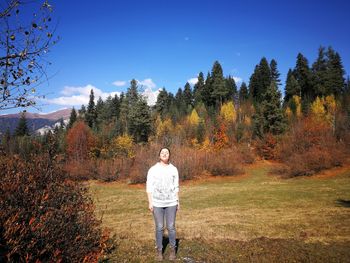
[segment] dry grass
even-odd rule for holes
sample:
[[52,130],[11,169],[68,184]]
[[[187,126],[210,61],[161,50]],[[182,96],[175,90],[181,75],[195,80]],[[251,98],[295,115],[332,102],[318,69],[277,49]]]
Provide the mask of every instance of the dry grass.
[[[280,258],[286,258],[285,262],[301,261],[308,262],[321,262],[326,258],[328,262],[343,262],[350,259],[350,254],[345,248],[350,246],[350,209],[347,205],[350,199],[350,169],[344,169],[336,176],[321,179],[307,178],[279,179],[268,174],[271,164],[265,163],[259,166],[255,165],[246,170],[246,174],[240,180],[234,177],[184,184],[181,188],[181,209],[177,217],[177,227],[179,243],[178,257],[184,262],[278,262]],[[121,183],[103,184],[91,181],[91,191],[95,199],[98,215],[103,217],[103,222],[117,237],[118,247],[110,262],[152,262],[153,254],[153,218],[147,210],[147,200],[144,188],[130,187]],[[273,245],[277,254],[261,254],[257,248],[267,246]],[[322,255],[315,251],[322,249]]]

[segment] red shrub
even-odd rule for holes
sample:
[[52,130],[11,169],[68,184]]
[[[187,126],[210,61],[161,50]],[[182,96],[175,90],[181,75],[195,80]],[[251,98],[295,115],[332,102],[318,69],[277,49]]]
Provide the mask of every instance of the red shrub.
[[331,128],[324,123],[320,123],[309,118],[306,118],[296,125],[289,133],[285,135],[278,148],[277,156],[287,167],[285,170],[288,176],[310,175],[325,169],[328,169],[333,167],[343,165],[346,156],[344,146],[341,142],[338,142],[332,132]]
[[31,161],[25,161],[16,157],[0,159],[1,178],[0,191],[0,262],[48,262],[53,260],[57,262],[96,262],[103,252],[105,242],[108,237],[102,234],[99,221],[95,218],[93,204],[87,193],[87,188],[80,184],[67,180],[63,171],[49,159],[40,157],[33,157]]

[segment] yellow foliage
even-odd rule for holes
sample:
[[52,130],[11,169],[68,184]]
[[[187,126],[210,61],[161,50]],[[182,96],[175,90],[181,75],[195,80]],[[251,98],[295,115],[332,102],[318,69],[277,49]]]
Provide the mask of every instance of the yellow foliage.
[[289,120],[291,118],[293,113],[292,112],[290,108],[291,107],[287,107],[285,111],[286,114]]
[[211,145],[210,141],[208,137],[206,137],[202,144],[202,145],[201,149],[206,151],[210,151],[211,149]]
[[317,97],[315,101],[312,103],[311,107],[311,111],[314,116],[316,120],[326,122],[332,126],[334,129],[335,121],[335,116],[337,104],[335,99],[333,95],[330,95],[325,98],[321,98],[321,99]]
[[294,100],[296,107],[296,114],[297,118],[300,118],[302,116],[301,105],[301,97],[300,97],[296,95],[295,95],[291,98]]
[[326,111],[324,105],[324,101],[322,97],[321,100],[318,96],[315,101],[312,103],[311,107],[311,111],[315,118],[319,120],[323,120],[325,119]]
[[189,116],[188,120],[191,125],[197,126],[199,124],[200,118],[196,110],[197,109],[193,109],[190,116]]
[[160,138],[167,135],[173,131],[174,129],[172,122],[169,118],[168,118],[163,121],[157,119],[156,128],[156,135],[159,139]]
[[126,156],[132,158],[136,155],[135,154],[133,147],[133,140],[131,136],[127,135],[122,135],[124,136],[119,136],[112,141],[112,150],[114,151],[115,155],[121,155]]
[[221,109],[220,110],[220,114],[223,119],[226,123],[231,123],[236,121],[236,117],[237,117],[236,111],[234,105],[232,101],[231,101],[222,105]]

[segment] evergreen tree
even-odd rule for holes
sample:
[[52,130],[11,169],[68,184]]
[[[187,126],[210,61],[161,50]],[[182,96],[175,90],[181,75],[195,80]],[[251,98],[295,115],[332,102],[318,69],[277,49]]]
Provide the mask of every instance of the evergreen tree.
[[123,92],[122,92],[120,96],[120,112],[119,119],[117,119],[116,127],[116,131],[118,135],[123,135],[127,132],[128,128],[128,115],[129,111],[128,102],[126,97]]
[[253,73],[250,78],[249,83],[249,95],[252,99],[256,99],[259,89],[260,84],[259,81],[260,76],[259,65],[256,65]]
[[104,111],[105,110],[104,103],[100,95],[97,101],[95,109],[96,113],[96,117],[95,128],[98,130],[103,122],[106,118],[107,117]]
[[[300,87],[301,92],[301,96],[303,103],[301,104],[307,105],[311,103],[314,99],[316,96],[315,91],[312,85],[311,78],[311,71],[308,64],[308,60],[300,53],[297,55],[297,59],[296,66],[293,73]],[[307,107],[304,107],[304,114],[305,112]]]
[[240,103],[244,102],[244,101],[248,100],[249,97],[248,90],[247,86],[245,82],[242,82],[241,87],[240,85],[239,95],[239,99]]
[[121,97],[117,97],[119,96],[116,94],[115,95],[112,99],[110,107],[108,113],[109,111],[109,115],[107,116],[119,118],[120,116],[121,99]]
[[134,140],[137,142],[147,142],[151,131],[151,123],[150,110],[145,99],[144,98],[140,96],[138,100],[136,102],[134,106],[129,109],[129,114],[128,118],[129,123],[128,130],[129,134],[133,136]]
[[[190,84],[187,81],[184,87],[183,96],[184,102],[186,106],[186,108],[192,110],[193,104],[193,95],[192,93]],[[189,113],[189,111],[186,112]]]
[[215,104],[215,102],[212,96],[213,87],[212,84],[212,79],[210,73],[208,72],[205,82],[202,94],[202,101],[203,101],[205,106],[207,109],[214,106]]
[[325,48],[321,46],[318,51],[318,55],[317,60],[313,63],[312,68],[312,84],[314,88],[315,92],[315,96],[319,96],[320,97],[325,96],[328,92],[326,91],[327,87],[327,71],[328,73],[327,64],[327,60],[325,56]]
[[237,94],[237,86],[235,81],[233,77],[229,75],[228,78],[225,79],[225,81],[227,93],[226,97],[224,98],[224,102],[226,102],[230,100],[234,100]]
[[204,76],[202,72],[200,72],[198,76],[198,80],[196,84],[195,83],[193,91],[194,99],[194,104],[196,105],[203,101],[203,92],[205,83],[204,78]]
[[184,99],[184,95],[182,90],[183,89],[179,88],[175,96],[175,104],[177,108],[179,116],[179,118],[181,118],[187,114],[187,107],[186,103]]
[[329,47],[326,54],[328,59],[327,68],[328,66],[328,71],[326,85],[326,95],[334,94],[337,98],[341,94],[343,90],[345,85],[345,81],[344,76],[345,72],[342,63],[340,55],[331,48],[333,47]]
[[262,133],[264,134],[269,133],[275,134],[280,134],[285,131],[286,126],[286,122],[281,106],[281,95],[279,91],[275,82],[271,82],[270,86],[268,88],[264,94],[262,103],[261,104],[254,119],[255,134],[261,137]]
[[85,119],[86,112],[86,108],[85,105],[82,105],[80,109],[78,110],[79,116],[78,115],[79,119]]
[[20,136],[20,137],[24,136],[28,136],[29,134],[29,129],[27,125],[27,122],[24,111],[22,113],[17,126],[15,130],[15,136]]
[[74,123],[76,122],[77,118],[77,114],[75,108],[73,107],[70,115],[69,122],[67,127],[68,129],[72,128]]
[[91,89],[90,94],[89,102],[87,108],[87,110],[85,116],[85,121],[87,125],[91,128],[92,128],[96,125],[96,121],[97,117],[95,104],[94,99],[94,94],[93,89]]
[[301,97],[301,90],[299,84],[293,74],[292,70],[290,68],[287,74],[287,78],[286,82],[285,91],[284,104],[286,105],[294,95]]
[[272,79],[270,67],[266,58],[264,56],[260,61],[259,65],[256,65],[254,72],[250,77],[249,90],[250,95],[255,102],[260,103],[261,103],[263,99],[263,95],[266,91],[270,84]]
[[221,107],[225,99],[228,96],[229,92],[227,88],[223,74],[223,71],[221,66],[219,62],[215,60],[212,70],[211,77],[212,81],[211,86],[212,84],[212,90],[211,94],[210,94],[217,108]]
[[127,91],[126,95],[126,99],[128,103],[129,107],[131,107],[136,104],[139,99],[138,87],[137,82],[135,79],[132,79],[130,83],[130,86]]
[[277,68],[277,63],[273,58],[270,63],[271,76],[271,80],[275,82],[277,86],[280,86],[281,84],[281,80],[279,79],[280,75],[280,74]]
[[257,95],[257,97],[258,101],[262,101],[263,98],[266,91],[269,87],[271,83],[272,79],[270,67],[268,62],[266,58],[264,57],[263,57],[260,62],[259,66],[260,78],[260,89]]
[[157,102],[156,100],[155,108],[158,114],[160,114],[162,120],[164,119],[168,110],[170,105],[169,104],[169,99],[167,91],[163,88],[164,89],[161,89],[157,97]]

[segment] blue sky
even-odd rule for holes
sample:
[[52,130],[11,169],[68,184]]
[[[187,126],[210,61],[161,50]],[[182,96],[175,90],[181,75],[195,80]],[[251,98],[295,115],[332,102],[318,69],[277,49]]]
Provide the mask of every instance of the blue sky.
[[[201,70],[206,75],[216,59],[220,62],[226,75],[232,75],[239,81],[248,83],[255,66],[264,55],[269,61],[273,58],[277,61],[282,81],[281,89],[283,92],[287,70],[295,66],[298,51],[307,57],[311,66],[316,58],[319,46],[332,46],[341,56],[346,73],[350,75],[350,20],[349,16],[350,2],[345,0],[293,1],[225,1],[221,0],[211,1],[166,1],[126,1],[104,0],[99,1],[85,0],[55,0],[53,17],[58,23],[57,33],[61,38],[60,42],[51,49],[49,60],[53,63],[48,70],[50,81],[39,88],[40,94],[46,94],[47,100],[41,103],[41,112],[48,112],[67,107],[80,107],[83,102],[87,103],[89,90],[94,87],[96,94],[105,97],[109,94],[126,91],[131,79],[136,78],[144,88],[150,88],[154,91],[163,87],[168,91],[174,93],[188,81],[195,78]],[[27,111],[38,112],[34,108]]]

